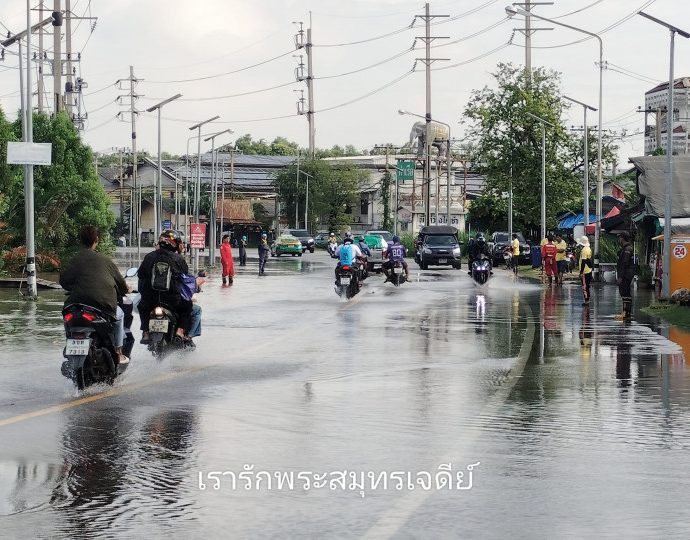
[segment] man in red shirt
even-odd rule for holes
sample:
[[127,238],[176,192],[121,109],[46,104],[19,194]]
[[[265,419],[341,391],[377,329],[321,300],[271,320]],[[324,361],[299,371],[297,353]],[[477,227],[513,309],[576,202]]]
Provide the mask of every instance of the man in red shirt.
[[556,260],[557,248],[554,242],[553,235],[549,234],[547,238],[547,243],[542,246],[541,253],[545,271],[551,286],[554,276],[558,276],[558,269]]

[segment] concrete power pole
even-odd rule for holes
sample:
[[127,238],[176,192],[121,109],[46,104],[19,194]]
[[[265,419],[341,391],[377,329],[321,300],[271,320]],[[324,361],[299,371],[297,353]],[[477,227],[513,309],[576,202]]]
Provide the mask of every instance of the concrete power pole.
[[[63,109],[62,96],[62,60],[61,37],[62,16],[60,15],[53,19],[53,78],[53,91],[54,111],[56,115]],[[61,14],[61,0],[54,0],[54,13]]]
[[[44,97],[43,78],[43,55],[44,53],[43,36],[44,31],[42,25],[39,29],[38,46],[38,57],[37,61],[38,71],[38,84],[37,88],[38,96],[38,109],[39,113],[43,113],[43,101]],[[43,0],[40,0],[39,5],[39,21],[44,21],[44,4]]]
[[66,46],[66,73],[65,96],[65,102],[66,110],[70,119],[73,120],[73,83],[72,60],[72,36],[71,19],[72,15],[71,10],[71,0],[65,0],[65,24]]
[[449,60],[446,58],[431,58],[431,41],[438,39],[448,39],[448,37],[431,36],[431,21],[435,18],[449,17],[449,15],[430,15],[430,7],[428,1],[425,5],[425,14],[416,16],[415,19],[419,18],[425,21],[425,37],[416,37],[425,43],[425,58],[418,58],[417,60],[423,62],[426,68],[426,109],[425,160],[424,185],[423,196],[425,200],[425,226],[430,225],[430,194],[431,172],[431,123],[432,119],[431,110],[431,66],[433,62],[443,60]]
[[[525,16],[525,28],[517,28],[514,30],[521,32],[525,37],[525,71],[527,75],[528,81],[531,81],[532,70],[531,51],[532,46],[531,43],[531,38],[533,33],[540,30],[552,30],[552,28],[532,28],[530,16]],[[525,2],[513,4],[522,7],[525,11],[530,12],[532,7],[538,5],[553,5],[553,2],[535,2],[531,0],[526,0]]]
[[315,120],[314,99],[313,76],[313,65],[312,42],[311,13],[310,16],[310,26],[307,30],[307,41],[306,45],[307,63],[307,79],[308,101],[308,107],[307,118],[309,126],[309,153],[311,158],[313,158],[315,154]]

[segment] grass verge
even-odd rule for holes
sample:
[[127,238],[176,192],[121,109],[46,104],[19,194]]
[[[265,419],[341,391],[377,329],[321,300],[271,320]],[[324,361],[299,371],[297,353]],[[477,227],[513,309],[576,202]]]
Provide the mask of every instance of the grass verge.
[[641,311],[650,316],[657,317],[685,330],[690,330],[690,307],[666,304],[654,304],[641,309]]

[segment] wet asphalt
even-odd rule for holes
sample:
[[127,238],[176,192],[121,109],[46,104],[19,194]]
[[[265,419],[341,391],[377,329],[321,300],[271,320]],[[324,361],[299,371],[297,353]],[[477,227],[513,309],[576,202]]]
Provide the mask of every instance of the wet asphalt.
[[[372,275],[356,298],[346,303],[334,294],[332,261],[321,252],[270,260],[265,278],[257,276],[256,258],[240,269],[232,287],[222,287],[216,272],[198,297],[205,316],[196,351],[155,359],[137,344],[128,371],[113,387],[94,387],[81,394],[60,373],[63,336],[60,311],[64,295],[43,290],[37,303],[21,301],[15,291],[0,289],[0,535],[4,538],[452,538],[687,538],[690,511],[684,498],[690,491],[690,472],[685,462],[690,444],[690,366],[683,348],[689,337],[636,313],[630,324],[613,319],[621,307],[615,287],[596,289],[590,309],[583,309],[578,286],[570,282],[560,289],[514,278],[501,269],[483,288],[473,284],[466,272],[442,268],[421,272],[412,264],[412,281],[397,288]],[[116,260],[123,268],[130,265],[122,255]],[[646,299],[640,290],[637,305]]]

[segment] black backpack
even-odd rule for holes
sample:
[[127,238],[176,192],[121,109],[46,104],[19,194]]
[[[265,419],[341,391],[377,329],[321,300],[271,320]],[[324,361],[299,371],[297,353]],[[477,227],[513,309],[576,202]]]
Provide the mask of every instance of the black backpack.
[[173,276],[173,272],[170,263],[166,261],[158,261],[153,266],[151,278],[151,286],[153,290],[161,292],[166,292],[170,290]]

